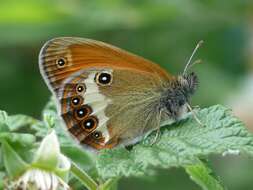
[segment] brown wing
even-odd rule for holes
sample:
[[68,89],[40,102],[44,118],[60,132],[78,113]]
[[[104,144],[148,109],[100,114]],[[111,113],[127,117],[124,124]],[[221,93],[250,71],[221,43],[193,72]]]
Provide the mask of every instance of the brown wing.
[[[108,133],[106,133],[107,127],[106,123],[108,119],[105,115],[104,110],[107,105],[108,105],[109,99],[104,96],[100,93],[97,85],[94,80],[95,76],[100,70],[88,69],[90,70],[82,70],[79,72],[75,73],[65,80],[63,84],[58,91],[58,97],[60,108],[60,113],[65,123],[68,130],[78,141],[90,146],[98,150],[100,147],[107,148],[112,147],[112,143],[106,145],[106,139],[110,138]],[[84,141],[88,141],[86,144]]]
[[[113,147],[121,143],[129,143],[135,138],[139,137],[144,132],[150,131],[159,125],[159,112],[157,109],[162,89],[163,83],[169,80],[172,77],[169,75],[157,65],[149,61],[120,49],[104,43],[80,38],[57,38],[46,43],[42,49],[39,58],[40,70],[48,86],[58,98],[60,105],[60,112],[69,131],[79,141],[96,149],[109,148]],[[107,73],[111,78],[112,82],[102,86],[103,78],[98,78],[101,73]]]
[[[155,75],[150,75],[144,72],[122,69],[100,68],[98,69],[89,69],[83,70],[72,75],[67,79],[59,90],[60,110],[61,115],[70,133],[81,143],[96,149],[111,148],[120,144],[130,144],[135,142],[146,133],[155,129],[160,125],[160,114],[159,110],[160,100],[163,90],[163,85]],[[97,79],[101,73],[108,73],[112,78],[110,83],[101,85]],[[92,124],[86,125],[88,121],[92,121]],[[79,87],[83,87],[81,91],[78,91]]]
[[111,140],[117,138],[120,144],[125,144],[125,145],[134,143],[140,139],[143,135],[149,132],[158,128],[160,124],[160,101],[167,84],[166,81],[162,81],[155,75],[144,73],[142,72],[124,69],[118,69],[113,71],[113,75],[114,79],[112,84],[110,86],[100,87],[100,92],[110,99],[112,99],[112,103],[107,106],[105,110],[105,114],[109,119],[107,123],[107,127],[109,131]]
[[43,47],[40,52],[39,59],[40,70],[47,83],[51,90],[57,93],[58,88],[63,82],[67,78],[72,74],[82,69],[104,67],[124,68],[142,71],[143,72],[147,72],[158,75],[162,78],[169,79],[171,76],[167,74],[164,70],[157,65],[152,62],[111,45],[101,42],[93,40],[81,38],[65,37],[61,37],[48,41]]

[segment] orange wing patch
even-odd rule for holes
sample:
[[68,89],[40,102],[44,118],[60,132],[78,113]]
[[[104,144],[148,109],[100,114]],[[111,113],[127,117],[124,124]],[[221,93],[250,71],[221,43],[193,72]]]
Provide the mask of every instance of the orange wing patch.
[[63,37],[61,38],[57,38],[50,41],[45,44],[40,53],[39,59],[40,63],[40,68],[41,72],[46,79],[50,81],[48,85],[52,88],[55,88],[62,84],[64,80],[70,76],[74,73],[83,69],[92,68],[107,67],[112,68],[124,68],[137,70],[142,72],[146,72],[159,75],[161,77],[166,79],[170,79],[171,77],[168,73],[163,70],[160,66],[150,61],[121,49],[111,45],[101,42],[93,40],[80,38]]

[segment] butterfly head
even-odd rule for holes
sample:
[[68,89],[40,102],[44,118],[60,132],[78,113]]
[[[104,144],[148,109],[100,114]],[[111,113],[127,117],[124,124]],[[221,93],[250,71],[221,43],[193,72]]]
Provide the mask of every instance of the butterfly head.
[[197,75],[193,72],[191,72],[191,73],[183,75],[184,76],[180,76],[177,78],[178,82],[182,88],[182,92],[183,90],[186,95],[188,99],[189,97],[189,96],[193,95],[195,92],[198,86],[198,79]]
[[200,46],[202,45],[203,41],[200,41],[196,46],[191,55],[184,69],[183,74],[176,77],[172,80],[169,82],[169,86],[166,91],[164,98],[162,98],[163,103],[161,104],[167,109],[165,109],[168,116],[173,119],[176,120],[180,119],[187,111],[187,107],[189,107],[189,106],[188,102],[190,98],[194,93],[196,90],[198,86],[198,80],[197,76],[194,72],[190,73],[188,73],[189,69],[196,64],[201,62],[202,61],[198,60],[192,63],[192,59],[195,54]]
[[193,71],[192,73],[179,76],[175,77],[169,84],[169,85],[162,99],[162,105],[167,109],[165,109],[167,114],[172,118],[176,120],[180,118],[186,111],[187,110],[187,106],[186,106],[190,98],[195,92],[198,86],[198,80],[197,76]]

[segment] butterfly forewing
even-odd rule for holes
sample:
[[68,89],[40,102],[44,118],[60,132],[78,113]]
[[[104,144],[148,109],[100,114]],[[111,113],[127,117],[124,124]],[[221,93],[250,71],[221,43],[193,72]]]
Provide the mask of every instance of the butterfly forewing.
[[142,72],[147,72],[159,75],[160,78],[168,79],[172,77],[168,74],[156,64],[143,58],[127,52],[111,45],[93,40],[80,38],[62,37],[64,38],[58,38],[48,41],[43,47],[40,52],[39,59],[40,71],[50,87],[51,88],[55,89],[54,92],[57,92],[57,87],[62,84],[62,82],[72,74],[83,69],[90,68],[110,67],[119,68],[128,68],[138,70]]

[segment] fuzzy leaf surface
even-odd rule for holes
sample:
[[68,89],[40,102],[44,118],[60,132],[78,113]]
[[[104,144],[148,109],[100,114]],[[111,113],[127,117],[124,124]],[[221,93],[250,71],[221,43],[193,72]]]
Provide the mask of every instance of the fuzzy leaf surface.
[[152,146],[150,145],[155,135],[155,132],[147,137],[145,140],[133,147],[131,151],[127,150],[124,148],[118,148],[110,150],[103,150],[98,156],[96,165],[99,175],[104,179],[123,176],[141,176],[153,173],[155,168],[164,168],[177,167],[198,164],[198,159],[207,157],[211,154],[222,154],[225,152],[234,152],[234,151],[253,156],[253,135],[246,130],[244,124],[231,114],[230,110],[219,105],[208,107],[197,112],[197,115],[204,125],[205,123],[205,127],[201,127],[192,117],[179,122],[162,128],[160,139]]

